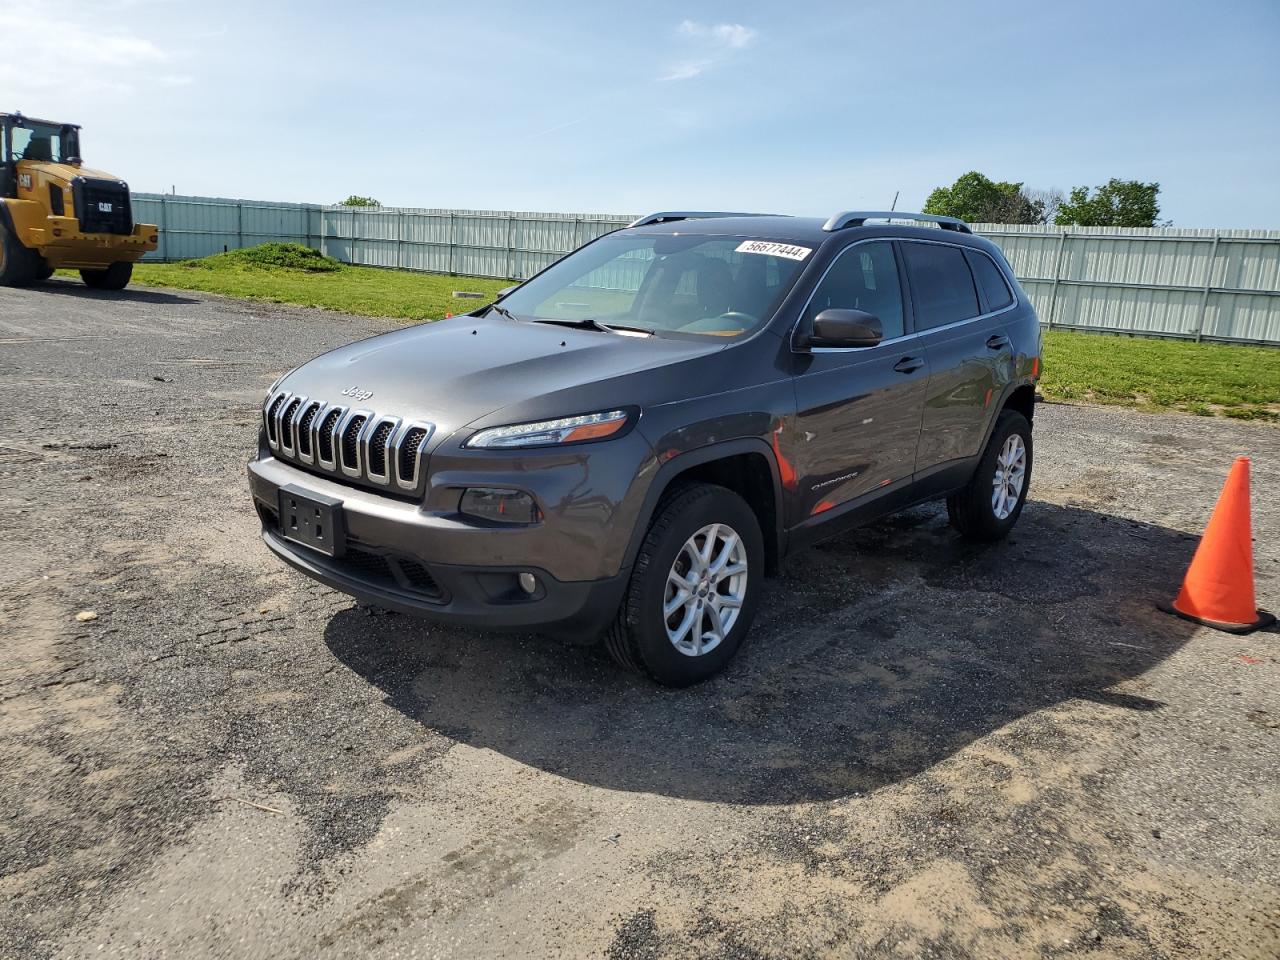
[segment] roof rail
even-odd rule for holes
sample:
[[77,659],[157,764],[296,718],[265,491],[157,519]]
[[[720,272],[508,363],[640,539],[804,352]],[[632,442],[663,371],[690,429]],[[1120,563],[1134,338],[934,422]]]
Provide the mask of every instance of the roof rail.
[[868,220],[910,220],[936,223],[943,229],[966,233],[973,233],[968,224],[957,218],[919,213],[886,211],[844,211],[833,216],[824,223],[823,230],[829,232],[849,227],[861,226]]
[[734,212],[679,211],[665,211],[650,214],[639,218],[628,224],[628,228],[689,219],[696,219],[740,217],[773,216],[772,214]]

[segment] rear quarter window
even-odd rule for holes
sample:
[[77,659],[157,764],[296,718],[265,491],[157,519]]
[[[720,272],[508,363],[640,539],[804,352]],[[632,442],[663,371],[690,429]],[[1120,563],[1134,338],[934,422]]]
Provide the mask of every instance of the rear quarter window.
[[987,311],[994,311],[1002,309],[1013,303],[1014,297],[1004,276],[990,256],[981,252],[969,251],[968,256],[975,280],[985,300]]
[[908,269],[917,329],[926,330],[978,316],[981,312],[972,274],[962,249],[948,244],[920,242],[904,242],[902,246]]

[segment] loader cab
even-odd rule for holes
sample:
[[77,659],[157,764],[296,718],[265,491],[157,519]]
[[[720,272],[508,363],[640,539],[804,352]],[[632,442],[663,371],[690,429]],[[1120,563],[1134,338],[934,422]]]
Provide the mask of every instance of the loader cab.
[[22,161],[80,164],[79,125],[57,123],[24,117],[20,114],[0,114],[0,195],[16,199],[19,174],[16,166]]

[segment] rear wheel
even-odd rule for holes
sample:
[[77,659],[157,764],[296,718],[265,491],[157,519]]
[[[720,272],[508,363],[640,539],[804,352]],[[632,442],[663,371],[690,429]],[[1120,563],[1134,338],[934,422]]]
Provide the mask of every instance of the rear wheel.
[[131,278],[133,264],[129,262],[120,262],[111,265],[103,270],[91,270],[85,269],[80,271],[81,276],[86,285],[94,289],[113,290],[120,290],[126,287]]
[[23,246],[7,228],[0,224],[0,286],[15,286],[25,284],[37,279],[38,272],[43,266],[43,260],[33,251]]
[[1000,414],[988,444],[968,485],[946,499],[950,522],[966,538],[979,541],[994,541],[1005,537],[1016,523],[1025,503],[1030,481],[1032,465],[1032,437],[1030,424],[1022,414],[1011,410],[1004,410]]
[[727,488],[700,483],[680,491],[662,504],[642,544],[618,618],[605,637],[606,648],[622,667],[646,673],[663,685],[682,687],[705,680],[721,670],[736,653],[754,618],[762,585],[764,562],[763,538],[755,514],[742,498]]

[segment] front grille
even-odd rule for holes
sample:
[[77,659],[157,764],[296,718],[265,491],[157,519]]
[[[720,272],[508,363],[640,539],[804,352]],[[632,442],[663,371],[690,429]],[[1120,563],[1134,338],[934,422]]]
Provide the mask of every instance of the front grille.
[[130,197],[127,185],[114,181],[77,177],[72,183],[75,212],[82,232],[121,235],[130,235],[133,231],[133,226]]
[[426,445],[435,428],[431,423],[413,421],[407,422],[366,410],[354,410],[283,390],[271,394],[264,403],[263,414],[268,445],[276,456],[341,482],[351,482],[382,488],[405,496],[421,492],[425,476],[423,465],[426,455]]

